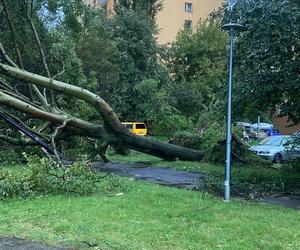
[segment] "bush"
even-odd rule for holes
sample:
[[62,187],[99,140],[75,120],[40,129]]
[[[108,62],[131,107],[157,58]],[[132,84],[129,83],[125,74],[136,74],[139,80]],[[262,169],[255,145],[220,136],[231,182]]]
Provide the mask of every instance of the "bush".
[[149,131],[149,134],[157,136],[158,135],[163,135],[165,136],[174,135],[174,133],[189,129],[190,128],[194,126],[192,120],[183,116],[179,114],[174,114],[170,115],[164,115],[163,119],[150,122],[149,121],[147,122]]
[[26,158],[25,158],[23,153],[29,153],[38,155],[42,155],[44,154],[40,148],[41,147],[17,147],[7,143],[3,143],[1,146],[0,151],[0,163],[8,165],[18,164],[27,162]]
[[182,131],[180,131],[176,133],[175,134],[172,138],[170,138],[169,142],[177,145],[193,149],[199,149],[201,144],[201,136],[198,134],[190,132]]
[[23,171],[13,171],[6,169],[0,171],[0,199],[5,199],[13,197],[27,197],[37,195],[55,195],[59,194],[66,195],[90,195],[99,192],[117,192],[126,188],[126,186],[120,179],[120,178],[110,174],[102,174],[92,171],[88,166],[87,162],[76,162],[65,169],[61,168],[58,164],[54,163],[46,158],[39,158],[34,156],[32,157],[26,157],[28,161],[27,168]]

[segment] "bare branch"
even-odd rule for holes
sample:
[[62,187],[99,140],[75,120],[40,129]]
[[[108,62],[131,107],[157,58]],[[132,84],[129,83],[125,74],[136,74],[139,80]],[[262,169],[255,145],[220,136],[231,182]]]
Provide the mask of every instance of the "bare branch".
[[1,42],[0,43],[0,51],[2,55],[7,62],[9,64],[14,67],[19,68],[15,62],[8,56]]
[[72,119],[68,119],[64,121],[63,124],[55,128],[55,130],[52,136],[51,137],[51,143],[54,150],[54,153],[57,160],[60,164],[63,169],[65,169],[65,166],[62,161],[60,157],[56,148],[55,139],[56,141],[56,138],[57,134],[58,136],[59,130],[61,130],[66,127],[67,123],[71,121],[72,121]]
[[18,60],[21,68],[24,69],[23,61],[22,58],[19,46],[18,41],[16,30],[11,18],[6,1],[7,0],[1,0],[4,10],[6,18],[7,18],[10,28],[12,32],[14,43],[15,48],[17,53]]
[[2,92],[14,97],[19,99],[23,101],[36,107],[40,107],[38,106],[34,103],[31,102],[27,97],[22,95],[19,93],[14,92],[10,90],[4,89],[6,90],[1,90]]
[[[52,79],[51,74],[49,70],[48,63],[47,65],[45,54],[41,43],[40,40],[37,30],[33,21],[33,10],[32,12],[33,6],[33,1],[29,1],[31,2],[26,2],[26,7],[27,19],[30,25],[36,41],[39,51],[43,64],[44,67],[47,74],[48,78]],[[52,90],[51,92],[51,101],[52,105],[56,106],[55,97],[54,98],[54,93]],[[44,89],[44,96],[46,99],[46,92]]]
[[61,75],[65,72],[65,65],[62,61],[63,67],[62,71],[53,76],[52,80],[53,79],[55,79]]
[[[108,134],[108,138],[112,137],[117,139],[116,143],[111,145],[121,154],[127,153],[130,148],[144,153],[149,154],[170,160],[175,159],[195,161],[200,161],[203,157],[203,152],[165,143],[151,138],[142,137],[132,133],[124,127],[113,110],[102,98],[87,90],[76,86],[21,70],[15,68],[0,62],[0,69],[2,69],[3,73],[14,78],[28,81],[37,85],[51,90],[58,91],[68,96],[72,96],[84,101],[94,107],[100,114],[105,124],[105,130]],[[34,117],[54,122],[55,123],[61,123],[69,117],[52,114],[41,113],[41,110],[33,111]],[[31,108],[20,106],[20,100],[11,101],[2,93],[0,91],[0,103],[13,107],[28,113]],[[81,129],[86,131],[88,127],[81,127]],[[73,120],[70,124],[75,124]],[[92,137],[97,138],[94,134]]]
[[36,131],[30,127],[17,117],[16,116],[12,114],[7,112],[1,108],[0,107],[0,111],[5,114],[11,117],[12,118],[25,128],[35,134],[36,134],[46,140],[49,140],[49,136],[46,135]]

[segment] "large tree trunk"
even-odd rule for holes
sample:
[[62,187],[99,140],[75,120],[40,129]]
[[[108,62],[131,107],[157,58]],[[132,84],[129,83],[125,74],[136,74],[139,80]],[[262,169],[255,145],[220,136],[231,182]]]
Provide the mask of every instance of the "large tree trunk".
[[68,119],[68,128],[74,131],[78,134],[85,135],[90,137],[99,138],[116,147],[122,152],[126,152],[126,149],[133,149],[138,151],[165,159],[171,160],[175,159],[197,161],[202,159],[202,153],[198,151],[158,141],[152,138],[139,136],[132,133],[124,127],[112,109],[102,98],[87,90],[76,86],[28,72],[15,67],[0,63],[0,68],[4,74],[10,77],[28,82],[37,86],[51,90],[60,92],[66,95],[75,97],[88,103],[94,107],[100,114],[104,122],[104,127],[84,121],[74,117],[71,118],[57,112],[47,110],[43,110],[22,100],[0,90],[0,103],[31,115],[36,118],[49,121],[54,123],[61,124]]

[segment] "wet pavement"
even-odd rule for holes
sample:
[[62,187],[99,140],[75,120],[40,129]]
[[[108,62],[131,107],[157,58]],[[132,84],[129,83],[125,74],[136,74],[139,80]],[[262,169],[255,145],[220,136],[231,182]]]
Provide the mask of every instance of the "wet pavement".
[[265,197],[260,200],[263,202],[278,205],[284,206],[285,207],[294,209],[299,210],[300,210],[300,198],[299,196],[295,196],[291,195],[292,196],[283,196],[275,197],[277,196],[269,197]]
[[54,247],[48,246],[39,242],[35,242],[29,241],[23,239],[12,237],[8,237],[0,236],[0,250],[75,250],[72,248],[64,248]]
[[199,188],[201,179],[205,178],[206,174],[198,172],[179,171],[174,169],[159,167],[150,167],[143,163],[126,164],[108,163],[95,162],[93,165],[93,168],[102,171],[100,172],[114,173],[120,176],[132,177],[136,179],[167,186],[171,186],[181,188],[189,189],[191,190]]

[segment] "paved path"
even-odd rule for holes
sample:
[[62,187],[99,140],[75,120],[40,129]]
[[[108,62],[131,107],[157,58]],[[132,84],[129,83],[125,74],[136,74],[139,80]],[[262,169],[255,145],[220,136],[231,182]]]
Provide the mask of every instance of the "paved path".
[[281,205],[288,208],[297,209],[295,210],[300,210],[300,197],[298,196],[280,196],[278,197],[265,197],[260,200],[267,203],[275,204],[280,205]]
[[142,163],[127,164],[107,163],[95,162],[92,168],[99,170],[103,172],[109,172],[114,173],[120,176],[132,177],[138,180],[142,180],[162,185],[178,187],[188,189],[199,189],[201,179],[208,175],[198,172],[181,171],[168,168],[158,167],[150,167]]
[[[159,167],[155,167],[149,166],[144,163],[131,163],[127,164],[94,162],[93,168],[104,172],[109,172],[114,173],[120,176],[132,177],[136,179],[159,184],[162,185],[171,186],[194,190],[201,190],[201,179],[205,178],[208,174],[197,172],[182,171],[168,168]],[[269,197],[265,197],[259,200],[262,202],[281,205],[286,207],[295,209],[300,210],[300,196],[271,196]]]
[[39,242],[35,242],[29,241],[23,239],[12,237],[8,237],[0,236],[0,250],[75,250],[72,248],[67,248],[51,247],[46,245]]

